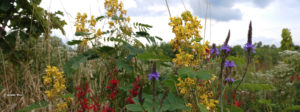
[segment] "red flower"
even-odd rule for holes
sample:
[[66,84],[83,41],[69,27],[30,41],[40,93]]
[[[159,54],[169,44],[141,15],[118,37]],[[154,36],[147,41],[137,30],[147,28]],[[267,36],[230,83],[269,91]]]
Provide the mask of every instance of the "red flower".
[[300,75],[298,75],[297,80],[300,81]]
[[232,105],[236,105],[234,106],[239,107],[242,103],[237,101]]
[[290,80],[291,84],[293,82],[295,78],[294,76],[295,75],[291,76]]
[[115,69],[114,72],[117,73],[118,73],[118,69]]
[[135,103],[132,99],[132,98],[137,96],[138,95],[138,91],[140,87],[139,88],[140,82],[140,78],[138,77],[136,78],[134,83],[132,83],[133,88],[130,90],[129,91],[130,95],[129,96],[126,100],[126,103],[129,104],[135,104]]
[[129,104],[135,104],[135,103],[132,98],[133,97],[129,97],[126,99],[126,103]]
[[118,86],[118,82],[119,82],[116,78],[115,76],[113,79],[113,80],[110,81],[110,86],[107,86],[107,89],[109,89],[111,94],[107,97],[111,98],[113,100],[118,92],[117,90]]
[[81,88],[80,84],[76,89],[76,91],[77,91],[79,92],[75,95],[77,99],[76,104],[79,102],[81,107],[81,109],[77,111],[80,112],[84,112],[86,110],[92,109],[95,111],[93,112],[97,112],[98,111],[98,107],[99,105],[97,101],[92,97],[90,97],[91,100],[92,98],[93,104],[89,103],[89,99],[90,98],[86,98],[87,95],[90,91],[88,85],[89,84],[85,84],[85,86],[84,86],[85,88]]
[[206,48],[205,49],[206,53],[209,54],[210,53],[210,49]]

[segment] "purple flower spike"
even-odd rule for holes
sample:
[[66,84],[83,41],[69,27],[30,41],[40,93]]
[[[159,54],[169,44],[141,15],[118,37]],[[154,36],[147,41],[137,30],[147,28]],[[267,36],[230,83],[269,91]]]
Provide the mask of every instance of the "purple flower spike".
[[148,80],[152,80],[153,79],[158,80],[159,76],[160,78],[159,72],[153,72],[149,74]]
[[224,53],[229,53],[230,49],[231,48],[227,45],[223,45],[225,46],[222,46],[221,50],[224,51],[226,52]]
[[233,83],[235,80],[232,78],[227,78],[229,77],[225,78],[225,81],[231,83]]
[[255,47],[255,46],[250,43],[246,43],[248,44],[245,44],[244,49],[246,52],[252,51],[252,53],[256,53],[255,49],[254,51]]
[[210,50],[210,54],[212,54],[216,53],[218,56],[219,52],[218,48],[213,48]]
[[236,67],[235,63],[232,61],[227,61],[226,59],[225,63],[225,67],[227,68],[230,67],[228,68]]

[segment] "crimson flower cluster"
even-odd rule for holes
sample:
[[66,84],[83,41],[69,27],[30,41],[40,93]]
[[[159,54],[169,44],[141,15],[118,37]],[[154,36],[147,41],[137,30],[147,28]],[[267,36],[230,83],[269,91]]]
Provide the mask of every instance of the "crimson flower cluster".
[[118,93],[118,89],[116,88],[118,88],[118,84],[119,82],[116,78],[115,76],[110,82],[110,84],[111,85],[107,86],[107,88],[110,92],[110,95],[108,96],[111,100],[115,99],[116,94]]
[[[97,99],[96,97],[92,97],[92,96],[89,98],[88,99],[88,94],[90,91],[90,90],[87,83],[86,83],[84,87],[83,85],[83,87],[79,85],[76,89],[76,93],[78,94],[75,95],[77,99],[76,104],[78,104],[79,103],[81,107],[77,112],[85,112],[85,110],[94,110],[92,111],[97,112],[99,108],[99,102],[95,99]],[[89,99],[91,100],[92,100],[93,104],[89,103]]]
[[126,103],[129,104],[135,104],[134,100],[133,102],[133,97],[136,97],[138,95],[138,91],[140,87],[139,84],[140,86],[140,79],[138,76],[136,79],[135,77],[135,81],[136,82],[132,83],[133,88],[130,90],[129,91],[130,95],[129,96],[126,100]]

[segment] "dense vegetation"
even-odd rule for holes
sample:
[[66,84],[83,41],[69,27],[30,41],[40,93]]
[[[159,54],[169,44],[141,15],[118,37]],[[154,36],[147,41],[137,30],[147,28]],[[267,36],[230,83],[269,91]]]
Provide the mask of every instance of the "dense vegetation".
[[[98,17],[88,17],[86,13],[78,13],[76,19],[76,33],[77,39],[63,43],[59,37],[50,36],[52,29],[58,29],[64,34],[63,26],[67,23],[59,18],[62,12],[48,12],[39,6],[41,0],[5,0],[0,2],[0,87],[0,111],[4,112],[49,111],[68,112],[72,111],[83,112],[90,111],[99,112],[128,112],[135,111],[158,112],[184,111],[195,112],[273,112],[285,111],[296,112],[300,110],[300,47],[293,44],[290,30],[286,28],[282,30],[282,39],[280,48],[273,45],[265,45],[261,42],[252,43],[252,24],[242,27],[249,27],[247,41],[244,45],[229,46],[230,30],[227,36],[224,35],[224,44],[218,45],[202,40],[200,33],[202,28],[200,19],[192,15],[189,11],[183,12],[180,17],[171,17],[169,25],[176,36],[169,43],[162,42],[162,38],[147,33],[153,26],[137,22],[131,22],[130,17],[126,16],[126,12],[123,8],[123,4],[117,0],[105,0],[106,15]],[[142,43],[141,39],[147,40],[148,44]],[[96,24],[106,26],[100,28]]]

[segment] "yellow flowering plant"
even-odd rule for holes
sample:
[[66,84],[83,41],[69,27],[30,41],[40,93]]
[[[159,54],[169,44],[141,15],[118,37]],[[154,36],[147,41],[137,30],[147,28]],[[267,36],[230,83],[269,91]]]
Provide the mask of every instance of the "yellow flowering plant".
[[203,58],[204,57],[208,55],[208,52],[206,52],[208,49],[208,41],[203,45],[202,46],[200,42],[202,39],[200,35],[200,29],[202,29],[202,27],[198,18],[193,16],[190,11],[186,11],[181,14],[181,17],[172,17],[171,16],[169,25],[172,27],[172,32],[175,34],[175,38],[170,41],[170,44],[172,44],[174,49],[173,50],[179,52],[176,54],[176,58],[173,59],[173,61],[176,65],[180,67],[185,66],[183,67],[191,66],[193,67],[199,64]]
[[216,104],[218,104],[218,101],[213,98],[215,98],[214,93],[212,89],[212,81],[216,80],[214,75],[211,79],[205,81],[203,80],[196,80],[198,79],[188,77],[183,79],[179,77],[177,80],[178,80],[178,83],[176,85],[179,91],[179,94],[183,96],[187,101],[186,106],[189,107],[191,112],[198,112],[201,110],[199,106],[204,105],[205,108],[210,111],[216,111]]
[[[106,11],[106,15],[95,18],[96,17],[92,16],[88,19],[89,18],[86,13],[82,14],[78,12],[76,19],[75,25],[76,27],[76,31],[75,35],[78,36],[83,37],[79,40],[74,40],[70,42],[67,43],[70,45],[78,44],[81,46],[87,46],[89,42],[90,43],[94,46],[96,45],[100,45],[104,44],[101,42],[106,41],[113,41],[117,39],[121,39],[127,42],[131,42],[129,38],[132,34],[132,28],[128,24],[130,21],[130,17],[125,17],[127,12],[127,11],[123,9],[123,4],[121,1],[115,0],[105,0],[104,6],[105,6]],[[109,29],[105,32],[104,29],[98,28],[97,23],[98,23],[104,26],[107,25],[109,26]],[[106,22],[101,22],[102,19],[107,19],[109,24],[104,23]],[[104,34],[111,34],[107,37],[104,37]],[[101,39],[104,41],[99,41],[99,39]],[[116,38],[111,38],[113,36]],[[96,40],[94,41],[91,40]]]
[[62,111],[66,111],[68,106],[67,107],[67,102],[71,102],[72,98],[70,97],[65,97],[66,95],[66,89],[65,82],[66,82],[62,71],[61,73],[58,68],[54,66],[47,66],[46,70],[46,74],[47,75],[43,76],[43,81],[44,85],[48,88],[45,92],[47,97],[52,104],[55,104],[56,102],[56,111],[60,112]]

